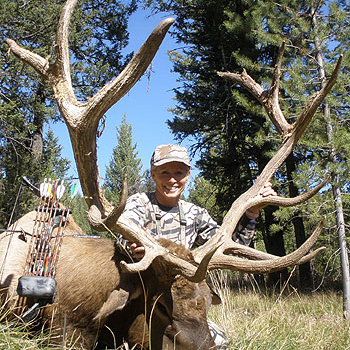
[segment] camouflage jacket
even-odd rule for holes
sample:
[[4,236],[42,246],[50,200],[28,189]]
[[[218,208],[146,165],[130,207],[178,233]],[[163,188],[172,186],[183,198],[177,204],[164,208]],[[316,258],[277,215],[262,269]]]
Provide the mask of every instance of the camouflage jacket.
[[[138,193],[128,198],[126,206],[123,215],[150,231],[155,236],[161,236],[176,242],[184,244],[188,248],[192,248],[203,244],[218,230],[219,226],[210,216],[206,209],[200,207],[186,201],[180,199],[178,207],[165,207],[157,203],[154,192],[150,193]],[[232,236],[233,241],[246,245],[249,245],[255,233],[255,220],[250,220],[244,214]]]

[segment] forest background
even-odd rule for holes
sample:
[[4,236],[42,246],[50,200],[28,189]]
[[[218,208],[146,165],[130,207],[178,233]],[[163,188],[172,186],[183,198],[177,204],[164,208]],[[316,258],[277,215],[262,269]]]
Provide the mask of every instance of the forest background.
[[[328,249],[311,263],[300,266],[289,281],[299,288],[314,290],[321,288],[341,289],[341,267],[338,234],[348,232],[349,204],[349,81],[350,5],[348,1],[275,1],[229,0],[118,1],[80,0],[76,9],[70,35],[70,43],[74,87],[80,99],[84,100],[120,72],[133,54],[124,52],[129,40],[128,21],[133,12],[143,10],[173,16],[176,20],[170,32],[178,46],[168,54],[177,79],[176,86],[163,87],[174,91],[175,103],[171,108],[173,117],[166,122],[176,141],[188,145],[199,172],[186,195],[188,200],[208,209],[209,213],[220,223],[232,201],[250,186],[282,141],[261,106],[243,89],[219,77],[217,71],[241,72],[244,67],[257,82],[266,87],[270,84],[274,64],[281,43],[286,42],[280,100],[281,106],[290,123],[297,116],[310,96],[321,87],[340,54],[344,55],[341,73],[337,83],[298,145],[285,163],[275,174],[273,185],[280,195],[295,196],[313,187],[329,174],[330,180],[327,186],[310,201],[294,208],[267,207],[259,217],[257,235],[253,245],[274,255],[284,255],[302,244],[320,220],[325,217],[325,226],[317,246],[325,245]],[[65,179],[68,187],[75,181],[67,176],[71,163],[62,156],[62,148],[57,137],[46,125],[61,120],[51,92],[35,72],[12,56],[3,40],[9,37],[45,57],[52,55],[56,26],[64,1],[48,1],[3,0],[0,5],[1,66],[0,77],[0,227],[6,227],[9,223],[35,207],[37,202],[30,190],[21,184],[24,175],[36,186],[46,178]],[[111,161],[106,168],[103,186],[110,200],[116,201],[122,174],[128,172],[130,193],[152,188],[148,170],[144,171],[132,137],[132,126],[125,115],[118,127]],[[73,202],[74,217],[87,232],[92,233],[85,219],[85,202],[79,195]],[[275,289],[289,279],[289,270],[256,280]]]

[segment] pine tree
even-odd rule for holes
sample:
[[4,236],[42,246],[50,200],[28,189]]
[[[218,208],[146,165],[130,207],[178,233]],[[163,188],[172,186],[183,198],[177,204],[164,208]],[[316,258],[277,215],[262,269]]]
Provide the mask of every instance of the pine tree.
[[[343,205],[343,201],[341,191],[341,185],[342,171],[332,170],[331,172],[332,190],[334,202],[336,221],[341,257],[341,262],[343,281],[343,314],[345,319],[350,319],[350,279],[349,260],[346,240],[345,239],[345,226]],[[325,85],[326,81],[326,72],[324,54],[321,40],[322,34],[322,28],[320,28],[318,19],[320,15],[317,10],[313,8],[314,14],[312,21],[312,26],[315,32],[314,39],[315,54],[318,64],[318,74],[321,85]],[[330,104],[326,101],[324,105],[324,109],[323,113],[327,124],[326,128],[327,138],[330,147],[329,154],[329,159],[332,165],[338,166],[339,162],[339,156],[342,152],[338,151],[334,138],[334,129],[338,126],[336,121],[332,118]],[[339,7],[336,12],[339,14]],[[350,19],[350,12],[347,17]]]
[[151,192],[155,191],[156,185],[152,178],[151,174],[149,169],[147,169],[144,174],[140,192]]
[[106,193],[106,198],[116,205],[119,199],[119,195],[121,190],[124,177],[127,176],[128,190],[128,194],[131,195],[139,191],[141,187],[141,182],[144,176],[140,173],[142,168],[141,159],[137,158],[138,154],[136,150],[137,144],[133,145],[132,138],[132,126],[127,122],[126,115],[124,115],[120,126],[116,128],[117,132],[117,146],[114,147],[112,157],[108,167],[106,167],[106,176],[104,186]]
[[70,167],[70,161],[66,158],[62,158],[61,155],[63,148],[59,143],[58,137],[55,137],[53,130],[49,128],[46,134],[43,144],[43,155],[41,161],[41,166],[40,174],[45,178],[60,179],[65,178],[68,171]]
[[82,195],[78,192],[71,204],[72,213],[74,220],[79,226],[83,231],[85,234],[92,235],[96,235],[100,236],[104,234],[100,232],[95,232],[91,227],[88,221],[87,217],[88,207],[86,202]]
[[[177,104],[173,110],[174,118],[167,123],[180,142],[187,137],[195,142],[191,150],[200,150],[200,158],[196,165],[200,170],[202,175],[217,189],[216,200],[217,212],[222,214],[217,219],[219,223],[235,198],[248,189],[270,158],[270,152],[276,148],[276,139],[269,138],[270,127],[266,120],[265,113],[259,103],[242,88],[219,77],[217,71],[241,72],[244,67],[256,81],[260,82],[271,77],[272,70],[265,67],[273,64],[279,48],[272,45],[262,47],[256,38],[256,26],[262,18],[256,14],[260,2],[226,0],[221,2],[200,0],[187,2],[177,1],[162,1],[156,10],[167,10],[176,14],[175,35],[184,48],[171,53],[174,64],[174,71],[178,73],[180,85],[175,91]],[[283,230],[271,232],[270,226],[275,223],[272,211],[265,211],[265,226],[260,228],[264,233],[267,252],[277,255],[285,254]]]
[[[200,158],[196,165],[200,170],[202,175],[218,189],[217,198],[217,205],[223,214],[232,202],[232,198],[236,197],[251,185],[258,172],[257,155],[266,160],[263,148],[271,149],[271,144],[263,137],[264,123],[263,112],[259,105],[244,89],[240,89],[236,95],[231,94],[235,85],[219,77],[216,71],[241,71],[244,66],[255,77],[265,74],[257,63],[259,52],[255,46],[255,40],[251,30],[251,19],[245,14],[251,10],[247,1],[238,1],[226,0],[222,1],[204,0],[183,2],[179,1],[153,1],[156,10],[171,11],[176,17],[174,35],[179,42],[182,49],[174,50],[171,54],[175,72],[179,74],[179,86],[174,89],[177,103],[173,110],[174,118],[167,122],[175,136],[180,142],[189,137],[194,143],[189,151],[200,152]],[[230,13],[234,14],[236,28],[229,31],[224,25],[230,21]],[[260,144],[251,141],[259,136]],[[231,54],[234,50],[241,55]]]
[[218,208],[216,204],[216,200],[217,190],[209,181],[200,176],[196,176],[193,181],[189,185],[189,190],[188,201],[206,209],[214,220],[219,220],[222,213],[218,212]]
[[[11,137],[12,133],[9,129],[5,139],[6,140],[2,145],[3,155],[0,162],[1,170],[1,174],[7,174],[1,178],[1,192],[7,194],[0,197],[0,208],[2,208],[0,215],[0,225],[4,227],[10,222],[23,215],[27,212],[34,209],[38,201],[28,187],[24,186],[22,179],[24,175],[32,184],[38,187],[44,178],[59,179],[65,178],[71,161],[61,156],[62,146],[58,145],[58,140],[53,134],[51,130],[48,131],[43,140],[43,155],[34,163],[32,157],[26,148],[25,140],[21,141],[20,134],[16,134],[16,139]],[[22,119],[18,118],[19,124],[23,123]]]
[[[257,40],[265,46],[277,44],[283,40],[287,46],[284,62],[284,75],[281,83],[282,107],[292,122],[295,115],[299,114],[309,97],[318,90],[336,63],[340,53],[345,53],[349,45],[348,33],[349,11],[342,1],[314,1],[304,2],[287,0],[279,2],[261,1],[260,6],[255,8],[256,14],[255,18],[264,18],[256,27]],[[332,173],[338,180],[332,183],[333,190],[338,187],[337,203],[339,203],[339,194],[343,193],[344,201],[348,192],[349,126],[348,75],[350,62],[345,54],[342,70],[338,82],[307,130],[303,138],[286,163],[286,168],[277,172],[276,176],[280,182],[288,185],[290,197],[296,195],[323,179],[326,173]],[[337,249],[336,233],[333,229],[337,216],[333,215],[332,191],[323,190],[319,195],[301,207],[281,209],[273,214],[279,218],[281,229],[289,222],[293,222],[297,247],[304,241],[305,233],[298,235],[301,231],[310,232],[319,220],[326,216],[325,231],[320,243],[325,242],[329,248],[322,258],[316,269],[323,274],[332,256]],[[334,264],[332,273],[328,275],[328,282],[336,281],[339,269]],[[288,250],[293,249],[294,242],[289,240],[286,246]],[[309,274],[305,274],[303,280],[304,286],[309,279]],[[301,230],[296,228],[302,222]],[[343,202],[344,208],[348,207],[347,203]],[[315,27],[315,20],[318,24],[318,28]],[[323,54],[324,60],[320,59]]]

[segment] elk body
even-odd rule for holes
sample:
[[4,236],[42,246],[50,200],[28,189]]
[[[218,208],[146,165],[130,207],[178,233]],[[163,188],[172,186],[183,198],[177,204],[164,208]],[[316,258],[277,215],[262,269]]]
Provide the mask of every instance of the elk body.
[[[139,348],[148,349],[150,338],[154,349],[173,349],[176,342],[176,349],[206,349],[215,348],[209,332],[207,321],[207,312],[211,302],[211,294],[206,282],[194,283],[173,273],[167,266],[156,260],[149,268],[140,274],[133,274],[121,271],[120,261],[127,259],[121,252],[117,243],[109,239],[84,237],[79,227],[72,222],[67,225],[56,274],[57,288],[57,295],[53,303],[42,308],[39,320],[45,327],[53,330],[52,340],[61,342],[62,338],[75,342],[77,348],[91,349],[97,344],[101,348],[107,346],[112,349],[126,341],[131,347],[139,343]],[[32,305],[33,299],[24,300],[17,296],[16,289],[18,279],[23,273],[29,244],[23,240],[24,234],[9,234],[5,233],[0,236],[0,258],[1,270],[0,285],[4,300],[20,316],[23,312],[23,306]],[[193,261],[191,254],[187,249],[172,242],[164,240],[160,244],[186,261]],[[19,220],[13,227],[28,232],[34,222],[35,212],[31,212]],[[72,238],[72,234],[80,236]]]

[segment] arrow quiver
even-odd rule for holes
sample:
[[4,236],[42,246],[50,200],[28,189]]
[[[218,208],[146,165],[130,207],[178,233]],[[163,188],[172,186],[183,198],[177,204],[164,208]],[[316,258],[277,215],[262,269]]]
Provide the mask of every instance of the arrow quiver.
[[[33,298],[34,305],[22,315],[22,320],[28,322],[34,318],[39,312],[39,307],[53,302],[56,295],[56,282],[55,278],[58,259],[64,235],[64,230],[68,221],[68,216],[72,211],[69,209],[62,209],[59,202],[65,191],[65,187],[62,180],[60,185],[58,180],[53,181],[45,179],[40,186],[40,201],[36,211],[36,216],[23,274],[19,279],[17,287],[17,292],[19,296]],[[71,197],[69,207],[76,192],[76,181],[71,190]],[[55,229],[55,235],[52,234]]]

